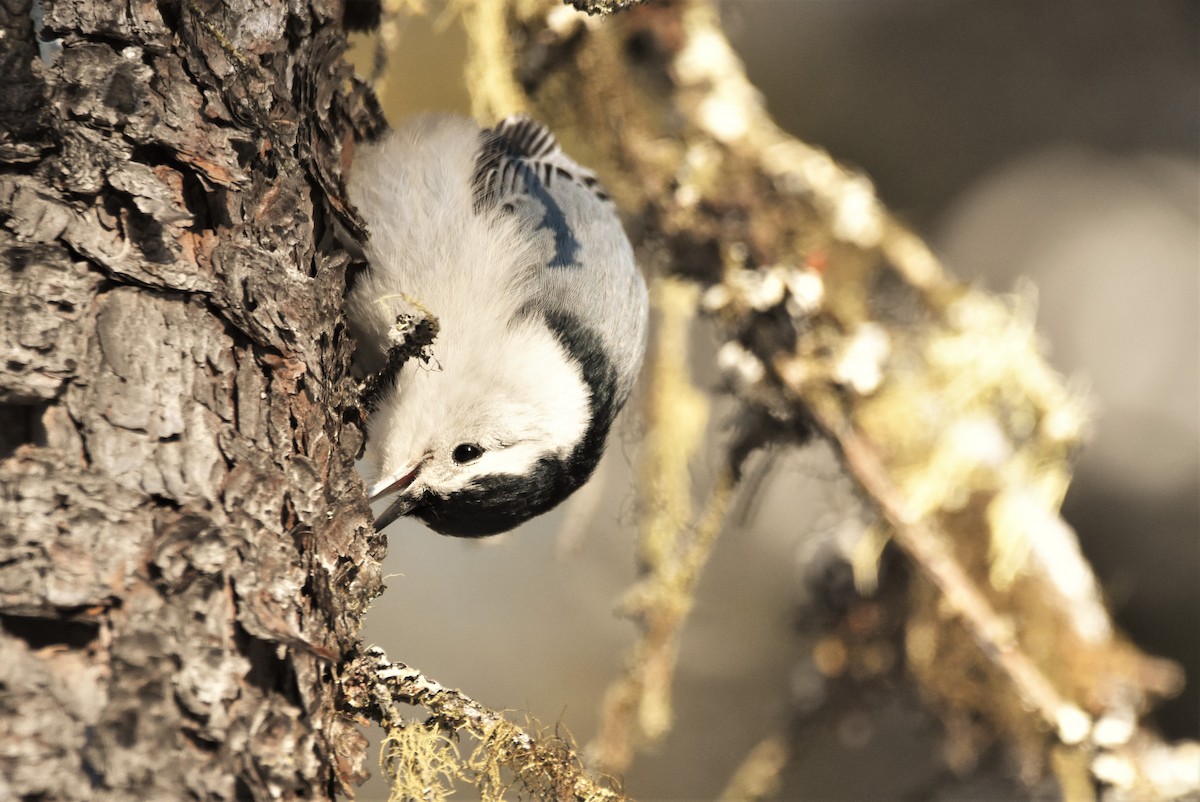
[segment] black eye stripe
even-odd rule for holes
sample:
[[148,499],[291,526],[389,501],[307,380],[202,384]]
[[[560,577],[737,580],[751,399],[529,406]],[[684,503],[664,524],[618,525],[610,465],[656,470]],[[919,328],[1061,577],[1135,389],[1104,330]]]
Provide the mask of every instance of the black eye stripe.
[[452,457],[455,462],[459,464],[465,464],[479,458],[485,450],[478,444],[464,443],[456,446],[452,453]]

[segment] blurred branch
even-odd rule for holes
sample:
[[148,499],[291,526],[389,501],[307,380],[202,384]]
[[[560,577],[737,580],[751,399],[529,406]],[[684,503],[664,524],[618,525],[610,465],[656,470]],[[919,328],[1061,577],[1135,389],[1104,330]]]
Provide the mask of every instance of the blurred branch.
[[780,774],[790,758],[791,750],[787,738],[777,733],[763,739],[750,751],[736,770],[719,798],[719,802],[751,802],[777,794],[780,781]]
[[[456,690],[447,688],[402,663],[391,663],[379,647],[372,647],[346,665],[342,672],[341,686],[347,708],[360,711],[386,729],[389,739],[400,739],[411,748],[401,751],[432,755],[433,747],[412,748],[413,738],[404,736],[414,727],[395,708],[399,703],[424,707],[440,729],[450,732],[466,732],[480,741],[481,759],[472,760],[467,767],[476,777],[475,783],[490,794],[484,798],[499,798],[499,767],[507,767],[529,792],[540,798],[586,802],[618,802],[626,798],[618,792],[602,786],[585,772],[571,745],[561,738],[543,739],[535,738],[508,720],[499,712],[478,703]],[[451,755],[442,750],[437,752],[437,764],[445,767],[438,770],[443,776],[462,776],[465,772],[455,765]],[[429,771],[435,760],[416,760],[423,771]]]
[[643,576],[625,597],[621,612],[638,622],[640,633],[622,676],[611,684],[604,697],[599,735],[587,750],[600,770],[616,773],[626,770],[639,741],[660,739],[671,727],[671,695],[680,633],[693,604],[695,587],[733,498],[733,480],[727,473],[719,477],[704,511],[693,524],[691,466],[703,447],[709,406],[707,398],[692,385],[687,369],[689,331],[695,318],[697,291],[692,284],[671,280],[658,281],[652,297],[659,313],[657,335],[647,380],[647,436],[639,472],[642,501],[639,554]]
[[943,596],[947,612],[962,619],[984,654],[1010,678],[1023,703],[1054,729],[1065,744],[1079,743],[1086,734],[1089,723],[1086,715],[1079,707],[1064,700],[1047,678],[1020,648],[1012,623],[1001,619],[983,593],[946,548],[947,536],[926,525],[908,510],[906,501],[893,485],[875,449],[849,427],[847,420],[828,417],[818,412],[818,422],[841,446],[843,459],[852,474],[878,506],[893,529],[893,538],[938,588]]
[[[906,644],[910,671],[947,724],[986,729],[1015,748],[1027,781],[1054,770],[1063,788],[1081,787],[1080,769],[1119,792],[1163,797],[1200,789],[1193,744],[1167,745],[1139,723],[1155,696],[1177,691],[1182,675],[1175,665],[1147,657],[1116,633],[1090,568],[1058,510],[1068,483],[1070,459],[1088,426],[1087,403],[1067,390],[1040,355],[1029,303],[979,294],[947,276],[926,245],[881,207],[870,181],[775,127],[728,44],[711,3],[699,0],[644,6],[599,25],[592,19],[565,16],[549,0],[463,1],[472,50],[473,105],[482,120],[525,109],[551,124],[570,151],[596,167],[640,234],[644,260],[702,284],[704,306],[723,327],[721,362],[738,397],[780,419],[816,419],[923,578],[913,581]],[[625,690],[626,709],[642,691]],[[661,652],[673,653],[674,628]]]

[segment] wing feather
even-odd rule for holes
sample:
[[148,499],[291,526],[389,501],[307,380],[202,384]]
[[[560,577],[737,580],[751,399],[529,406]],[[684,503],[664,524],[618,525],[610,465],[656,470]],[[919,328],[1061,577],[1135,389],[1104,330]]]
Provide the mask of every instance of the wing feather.
[[[613,411],[623,403],[636,376],[644,347],[647,300],[645,286],[615,207],[595,175],[566,155],[549,129],[526,116],[512,116],[482,133],[473,179],[477,214],[515,214],[537,250],[537,264],[529,288],[528,311],[541,313],[556,331],[567,332],[574,326],[590,333],[586,341],[595,343],[595,354],[611,362],[602,379],[598,372],[586,377],[593,386],[593,401],[611,398]],[[610,385],[600,389],[597,381]]]

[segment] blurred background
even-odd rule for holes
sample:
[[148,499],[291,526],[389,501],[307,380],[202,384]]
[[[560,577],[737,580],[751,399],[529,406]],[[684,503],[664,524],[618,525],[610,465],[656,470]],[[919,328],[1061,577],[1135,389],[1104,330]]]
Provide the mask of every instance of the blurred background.
[[[1189,0],[1090,0],[962,2],[955,0],[722,0],[719,5],[731,39],[781,126],[871,176],[884,203],[923,235],[957,276],[998,293],[1015,291],[1027,277],[1036,291],[1039,324],[1052,365],[1095,397],[1098,415],[1091,443],[1081,454],[1064,510],[1102,582],[1118,621],[1145,650],[1184,663],[1189,687],[1155,716],[1169,738],[1200,737],[1200,141],[1200,4]],[[513,533],[477,543],[445,538],[403,521],[389,530],[388,589],[368,614],[365,637],[399,659],[493,707],[524,711],[586,743],[595,734],[602,692],[620,670],[635,629],[613,611],[634,578],[634,477],[640,421],[636,396],[622,418],[594,483],[560,509]],[[824,550],[859,513],[827,451],[819,445],[778,458],[758,493],[717,545],[683,639],[675,697],[677,726],[661,745],[635,759],[624,789],[637,800],[713,799],[750,748],[769,732],[787,730],[797,711],[820,704],[800,623],[813,604],[809,579]],[[843,713],[807,732],[780,796],[807,799],[1010,799],[1017,791],[1001,779],[941,782],[939,729],[914,698],[893,695],[869,717]],[[403,21],[383,85],[385,106],[393,122],[421,110],[469,110],[460,67],[466,50],[459,28],[432,2],[430,16]],[[716,392],[711,338],[696,330],[695,379]],[[731,414],[718,399],[711,428],[717,438]],[[374,778],[360,798],[386,799],[386,787]],[[369,71],[372,53],[362,46],[358,60]]]

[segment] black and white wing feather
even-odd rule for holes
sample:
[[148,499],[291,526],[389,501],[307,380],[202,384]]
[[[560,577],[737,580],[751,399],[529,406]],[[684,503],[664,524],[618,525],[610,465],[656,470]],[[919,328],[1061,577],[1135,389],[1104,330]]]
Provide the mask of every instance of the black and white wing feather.
[[647,302],[645,284],[637,269],[631,247],[613,204],[594,174],[566,155],[548,128],[524,116],[512,116],[483,133],[473,179],[477,214],[515,214],[536,244],[538,266],[529,301],[532,311],[541,313],[582,366],[600,415],[614,415],[629,393],[640,365],[646,334]]
[[485,130],[475,172],[476,208],[480,209],[499,204],[526,191],[532,179],[550,188],[556,180],[572,181],[588,189],[598,201],[607,203],[610,199],[593,173],[579,165],[562,151],[553,134],[548,128],[524,115],[505,118],[495,128]]

